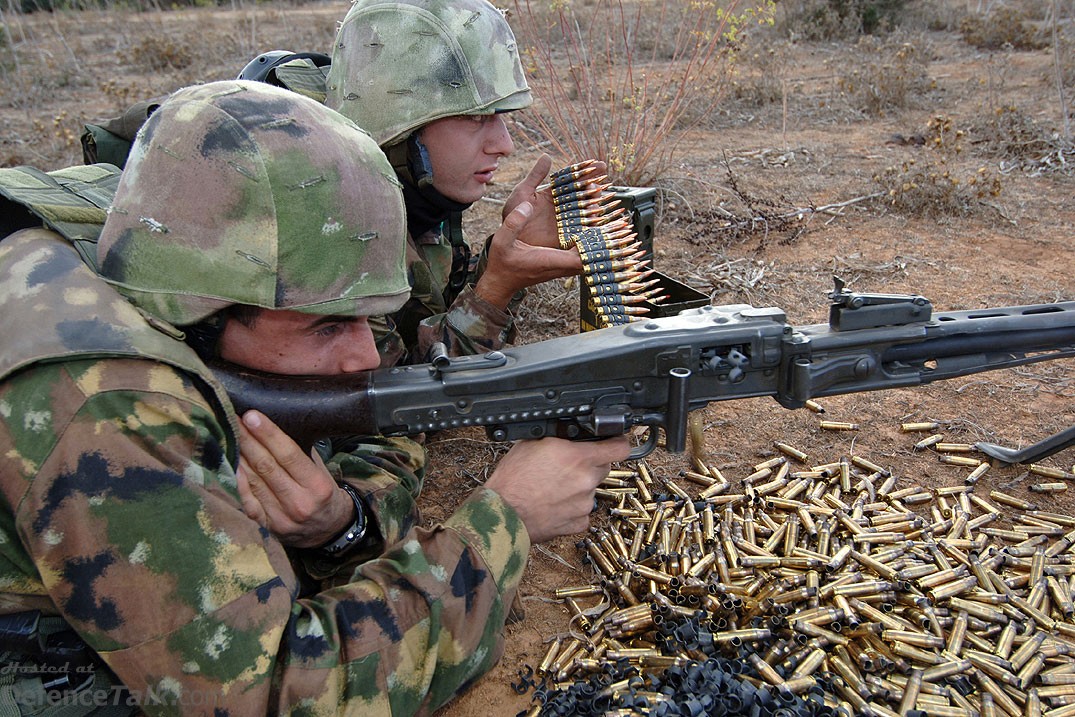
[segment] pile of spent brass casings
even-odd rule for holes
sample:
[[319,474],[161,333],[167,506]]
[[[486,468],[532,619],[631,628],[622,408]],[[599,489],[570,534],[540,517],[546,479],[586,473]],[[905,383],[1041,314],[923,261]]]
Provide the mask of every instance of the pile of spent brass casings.
[[594,161],[590,160],[560,169],[552,174],[551,185],[559,242],[563,249],[577,248],[582,260],[583,278],[588,287],[590,308],[595,316],[598,328],[623,324],[643,318],[651,310],[643,304],[659,304],[664,298],[639,242],[632,223],[616,197],[611,193],[605,176],[596,174],[598,169]]
[[[579,546],[596,573],[593,581],[555,591],[573,613],[569,633],[554,641],[539,666],[543,704],[604,670],[637,678],[603,703],[603,714],[637,714],[624,704],[660,705],[659,714],[691,714],[669,704],[697,696],[653,692],[663,670],[731,658],[743,666],[742,680],[783,698],[794,713],[793,696],[851,715],[937,717],[1075,717],[1075,517],[1046,510],[1029,501],[999,490],[976,492],[976,482],[930,489],[900,484],[893,472],[858,455],[818,464],[793,446],[777,442],[773,459],[754,466],[749,476],[735,483],[697,457],[679,482],[657,476],[642,461],[632,471],[613,471],[597,493],[611,514],[607,526],[593,529]],[[553,714],[537,704],[530,714]]]

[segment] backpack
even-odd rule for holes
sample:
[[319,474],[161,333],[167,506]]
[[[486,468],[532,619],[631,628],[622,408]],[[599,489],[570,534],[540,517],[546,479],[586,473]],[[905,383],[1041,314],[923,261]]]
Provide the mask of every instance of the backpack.
[[70,241],[88,266],[96,268],[96,245],[121,176],[119,167],[111,164],[99,163],[78,166],[47,172],[26,166],[0,169],[0,239],[22,229],[45,225]]
[[152,113],[158,108],[164,96],[138,102],[129,108],[120,116],[103,121],[99,124],[84,124],[81,140],[85,164],[107,163],[122,168],[128,156],[132,142],[138,131]]
[[[327,96],[326,81],[331,59],[322,53],[292,53],[273,51],[257,56],[240,74],[239,78],[263,82],[282,87],[311,98],[323,104]],[[125,165],[133,141],[140,128],[163,100],[163,96],[139,102],[131,106],[122,115],[94,124],[84,124],[81,136],[84,164],[108,163],[121,168]],[[269,62],[258,63],[263,59]]]

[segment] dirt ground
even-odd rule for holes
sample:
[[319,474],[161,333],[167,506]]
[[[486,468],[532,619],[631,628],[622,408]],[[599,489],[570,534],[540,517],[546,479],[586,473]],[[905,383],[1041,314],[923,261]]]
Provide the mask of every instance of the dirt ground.
[[[834,274],[860,292],[923,294],[941,311],[1075,300],[1075,154],[1059,140],[1049,162],[1030,156],[1004,160],[988,153],[974,132],[1005,106],[1016,106],[1036,123],[1062,131],[1051,49],[985,52],[969,46],[953,31],[922,31],[907,39],[927,56],[929,85],[906,103],[876,116],[854,111],[834,84],[841,63],[858,62],[849,44],[798,42],[773,45],[785,58],[784,96],[763,106],[730,99],[684,143],[657,203],[656,269],[710,296],[712,302],[781,307],[792,324],[824,323]],[[132,14],[117,25],[112,14],[91,12],[2,18],[12,30],[19,67],[6,47],[0,102],[0,162],[54,168],[80,160],[74,135],[84,119],[111,115],[128,102],[173,89],[189,80],[231,77],[257,52],[278,47],[325,50],[346,7],[339,3]],[[767,398],[714,404],[702,411],[705,459],[736,483],[773,454],[776,440],[806,451],[814,465],[857,454],[888,468],[900,477],[896,487],[960,485],[968,469],[941,463],[936,453],[912,448],[920,436],[900,432],[901,422],[938,420],[950,442],[992,441],[1019,448],[1075,424],[1075,360],[1065,359],[908,389],[822,399],[826,419],[859,423],[858,432],[821,431],[817,413],[787,410]],[[592,575],[571,538],[534,548],[521,590],[525,618],[508,626],[506,654],[498,667],[438,714],[445,716],[514,714],[529,707],[531,695],[518,695],[510,686],[524,665],[537,666],[550,640],[568,631],[569,611],[552,596],[557,587],[586,583]],[[912,159],[921,167],[937,156],[915,136],[929,137],[928,121],[939,114],[968,131],[965,151],[952,159],[951,171],[972,177],[979,166],[999,181],[1000,193],[970,205],[964,215],[908,211],[866,196],[880,192],[875,176]],[[485,477],[502,449],[477,431],[440,434],[429,443],[433,471],[422,506],[430,523],[444,517]],[[577,330],[578,286],[558,282],[532,291],[519,318],[521,341],[529,342]],[[521,141],[515,154],[502,162],[496,185],[467,221],[470,237],[484,237],[495,225],[500,203],[539,153]],[[997,488],[1072,515],[1072,491],[1042,497],[1030,492],[1026,466],[994,466],[976,485],[978,495]],[[689,456],[658,451],[646,461],[654,473],[672,478],[692,466]],[[216,39],[196,46],[185,67],[152,69],[150,59],[170,52],[182,58],[196,36]],[[1075,472],[1075,450],[1069,449],[1044,462]],[[737,232],[728,228],[728,216],[759,220]],[[594,523],[607,521],[605,503]]]

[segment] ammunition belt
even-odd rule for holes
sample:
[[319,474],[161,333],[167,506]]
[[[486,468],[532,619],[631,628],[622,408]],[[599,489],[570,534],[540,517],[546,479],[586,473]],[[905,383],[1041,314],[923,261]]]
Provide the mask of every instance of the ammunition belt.
[[584,278],[589,294],[589,307],[602,327],[624,324],[644,318],[650,311],[650,307],[667,297],[659,296],[658,279],[649,277],[654,273],[625,211],[610,190],[606,175],[596,175],[597,167],[594,161],[589,160],[557,170],[550,178],[559,240],[563,249],[577,248],[582,260]]

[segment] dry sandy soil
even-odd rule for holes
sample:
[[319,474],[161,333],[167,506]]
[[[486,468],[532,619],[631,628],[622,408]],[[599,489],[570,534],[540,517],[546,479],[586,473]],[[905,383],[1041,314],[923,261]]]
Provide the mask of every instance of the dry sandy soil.
[[[963,42],[955,32],[921,31],[905,38],[925,56],[929,87],[879,116],[858,111],[836,81],[846,63],[866,62],[849,44],[772,42],[781,55],[786,96],[761,105],[730,99],[684,144],[660,198],[654,243],[657,269],[711,296],[712,302],[780,306],[794,324],[823,323],[834,273],[860,291],[922,294],[940,310],[960,310],[1075,299],[1075,158],[1069,142],[1054,138],[1050,162],[1026,155],[1002,162],[971,129],[985,125],[998,107],[1012,105],[1048,131],[1063,131],[1049,49],[985,53]],[[188,81],[231,77],[257,52],[276,47],[327,49],[344,4],[268,5],[246,8],[121,15],[92,12],[5,18],[15,44],[0,51],[0,163],[54,168],[79,161],[75,136],[83,119],[112,115],[131,101],[174,89]],[[951,442],[993,441],[1020,447],[1075,424],[1075,362],[1069,359],[960,379],[930,386],[824,399],[828,419],[859,423],[857,433],[822,431],[816,413],[785,410],[768,398],[714,404],[702,412],[705,443],[697,450],[735,482],[773,454],[773,441],[790,442],[820,464],[856,454],[888,467],[899,476],[898,487],[959,485],[968,469],[942,464],[934,452],[912,450],[918,437],[899,432],[901,421],[937,420]],[[586,582],[591,575],[570,538],[534,549],[521,591],[526,618],[507,627],[506,657],[494,671],[442,711],[441,715],[513,714],[528,707],[530,697],[511,690],[521,665],[537,665],[550,639],[567,631],[569,611],[551,598],[554,588]],[[952,159],[952,171],[969,178],[980,165],[1000,181],[1000,193],[955,215],[896,209],[882,199],[860,200],[880,190],[873,176],[914,158],[920,167],[937,155],[927,147],[897,139],[925,135],[930,118],[941,113],[969,132],[963,153]],[[439,434],[429,445],[434,467],[423,505],[430,523],[444,516],[486,477],[501,448],[476,432]],[[577,286],[556,283],[532,292],[520,317],[521,340],[528,342],[577,330]],[[504,161],[496,187],[470,218],[470,236],[483,237],[494,225],[501,201],[538,155],[522,141],[515,155]],[[977,485],[979,495],[998,488],[1018,496],[1033,497],[1025,467],[997,465]],[[655,473],[670,477],[692,467],[688,456],[657,452],[647,460]],[[726,215],[769,217],[742,232],[728,230]],[[1051,509],[1071,514],[1070,492],[1045,499]],[[1046,462],[1072,472],[1075,452],[1069,449]],[[161,56],[175,55],[184,68],[151,67]],[[833,212],[817,209],[848,202]]]

